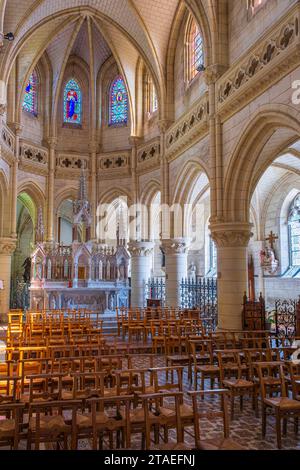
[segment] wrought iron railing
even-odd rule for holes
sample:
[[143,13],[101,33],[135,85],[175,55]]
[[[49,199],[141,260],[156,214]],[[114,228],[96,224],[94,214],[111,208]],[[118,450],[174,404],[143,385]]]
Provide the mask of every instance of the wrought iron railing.
[[296,318],[297,308],[299,308],[299,300],[287,299],[276,299],[275,302],[275,308],[274,317],[276,330],[275,331],[277,336],[288,338],[295,336],[296,332]]
[[191,309],[196,308],[200,310],[202,318],[207,320],[207,323],[211,323],[211,328],[215,329],[217,325],[218,298],[217,297],[217,278],[203,278],[197,277],[196,279],[190,278],[182,280],[180,287],[181,289],[181,307]]
[[11,281],[11,285],[10,308],[13,309],[19,309],[26,310],[30,308],[30,290],[29,292],[30,283],[25,282],[18,279],[12,279]]
[[146,307],[147,301],[147,299],[156,300],[160,300],[160,304],[163,308],[165,306],[166,296],[166,292],[165,277],[153,277],[155,278],[150,278],[145,284],[145,288],[144,290],[145,294],[145,298],[144,303]]

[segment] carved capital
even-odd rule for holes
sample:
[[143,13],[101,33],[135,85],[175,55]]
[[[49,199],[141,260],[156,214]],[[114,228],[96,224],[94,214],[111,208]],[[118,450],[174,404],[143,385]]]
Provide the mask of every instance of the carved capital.
[[150,256],[153,252],[154,247],[154,243],[152,242],[138,242],[131,241],[128,245],[128,250],[132,257],[139,257]]
[[225,71],[226,68],[223,66],[219,64],[215,64],[207,67],[204,73],[204,78],[207,85],[210,85],[216,83],[216,82]]
[[7,109],[7,105],[6,103],[2,103],[1,105],[0,103],[0,115],[4,115],[5,114]]
[[14,252],[16,248],[17,244],[17,240],[13,238],[0,238],[0,254],[5,255],[12,255]]
[[23,129],[23,125],[22,125],[19,123],[14,123],[13,128],[14,126],[14,131],[16,136],[20,136],[22,133]]
[[157,124],[161,134],[167,133],[166,132],[171,125],[172,123],[172,121],[166,119],[162,119],[158,121]]
[[188,253],[189,245],[189,240],[185,238],[178,238],[180,239],[176,239],[164,240],[162,242],[162,248],[165,254],[169,255],[176,254],[184,254]]
[[58,139],[54,137],[52,137],[48,139],[47,142],[50,149],[55,150],[58,142]]
[[219,248],[226,247],[247,247],[250,239],[253,235],[252,231],[251,233],[252,224],[244,223],[222,223],[218,224],[211,224],[209,228],[210,228],[211,232],[211,236],[214,241]]

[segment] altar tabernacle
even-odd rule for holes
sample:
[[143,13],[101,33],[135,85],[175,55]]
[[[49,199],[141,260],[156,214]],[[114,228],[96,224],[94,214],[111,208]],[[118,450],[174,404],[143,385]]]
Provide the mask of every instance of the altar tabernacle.
[[42,215],[39,213],[36,235],[36,246],[31,257],[31,272],[30,303],[31,309],[42,308],[54,309],[67,308],[87,308],[101,313],[115,311],[115,307],[127,306],[129,286],[128,279],[128,268],[130,256],[125,246],[125,241],[117,238],[117,247],[112,247],[90,239],[91,213],[90,203],[87,198],[87,192],[85,175],[82,173],[80,178],[78,198],[73,205],[73,243],[68,247],[55,242],[45,242]]

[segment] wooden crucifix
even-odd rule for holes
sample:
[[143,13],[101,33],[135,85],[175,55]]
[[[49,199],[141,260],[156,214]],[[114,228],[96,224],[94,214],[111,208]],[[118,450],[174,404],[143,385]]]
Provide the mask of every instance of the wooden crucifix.
[[265,240],[269,242],[270,244],[271,249],[274,250],[274,244],[277,239],[278,241],[278,236],[276,236],[273,232],[272,230],[269,235]]

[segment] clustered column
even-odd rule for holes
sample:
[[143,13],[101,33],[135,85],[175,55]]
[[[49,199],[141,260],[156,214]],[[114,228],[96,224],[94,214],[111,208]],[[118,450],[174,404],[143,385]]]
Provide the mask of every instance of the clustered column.
[[53,138],[48,140],[49,148],[49,164],[48,187],[48,201],[47,224],[47,237],[48,241],[54,241],[54,233],[53,229],[54,225],[54,194],[55,172],[55,152],[57,143],[57,139]]
[[131,255],[131,306],[134,308],[140,307],[144,307],[145,287],[145,283],[149,280],[151,273],[151,257],[153,252],[154,244],[153,242],[143,242],[131,241],[128,246],[128,249]]
[[97,143],[95,142],[91,142],[89,148],[90,148],[91,164],[91,197],[92,215],[91,238],[92,240],[96,240],[97,236],[96,235],[96,222],[97,200]]
[[249,241],[252,235],[251,230],[251,224],[245,223],[224,223],[222,224],[214,224],[210,226],[212,237],[217,246],[218,284],[218,329],[223,330],[238,331],[242,329],[242,312],[243,296],[247,289],[248,276],[247,273],[247,264],[248,260],[247,249]]
[[187,277],[187,267],[188,245],[188,239],[182,238],[180,239],[163,240],[162,246],[165,254],[166,287],[166,304],[170,307],[181,307],[181,281]]

